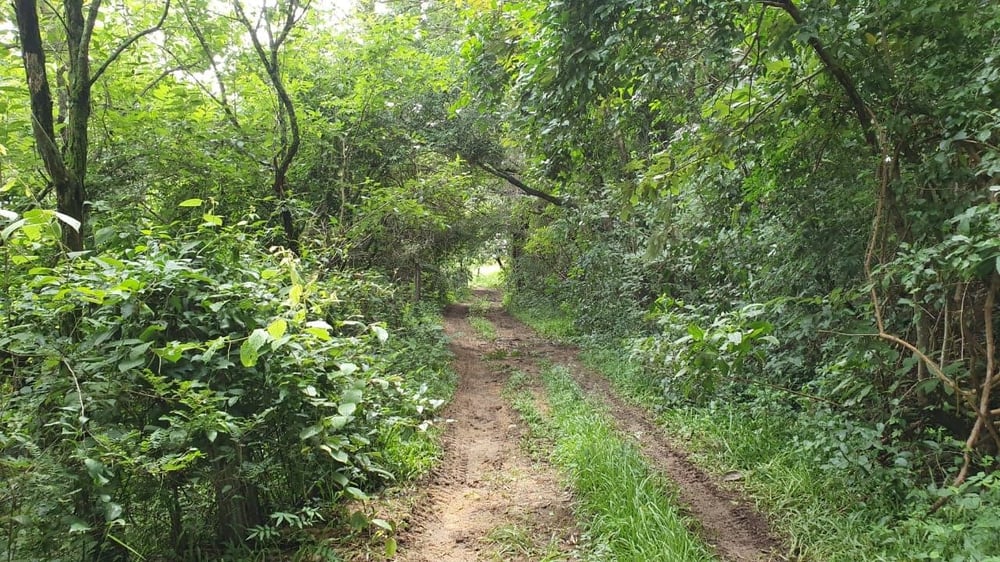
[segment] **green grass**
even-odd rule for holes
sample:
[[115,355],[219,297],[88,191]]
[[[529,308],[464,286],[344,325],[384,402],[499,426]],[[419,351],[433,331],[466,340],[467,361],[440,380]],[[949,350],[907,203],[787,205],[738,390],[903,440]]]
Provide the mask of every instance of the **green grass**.
[[533,395],[517,387],[524,384],[524,378],[512,377],[508,393],[535,436],[550,440],[554,445],[552,460],[568,477],[576,492],[591,554],[601,560],[670,560],[687,561],[714,560],[705,545],[687,530],[687,522],[679,512],[669,485],[650,468],[638,450],[615,431],[609,417],[588,400],[563,368],[555,367],[546,370],[544,378],[550,411],[543,414],[537,409]]
[[747,403],[711,403],[698,407],[664,408],[660,386],[641,366],[622,358],[619,345],[612,348],[591,347],[583,355],[584,361],[607,376],[622,395],[659,413],[659,421],[668,433],[687,439],[695,461],[707,469],[719,473],[736,469],[745,475],[743,487],[775,526],[789,538],[788,546],[801,560],[829,562],[943,560],[1000,562],[1000,518],[986,514],[1000,504],[1000,479],[978,495],[963,507],[961,499],[932,516],[927,513],[934,496],[910,487],[910,497],[898,497],[894,491],[902,486],[886,480],[893,467],[872,474],[822,467],[829,453],[809,449],[810,442],[831,443],[828,433],[841,425],[823,426],[816,415],[790,410],[787,405],[759,401]]
[[489,341],[494,341],[497,337],[497,332],[495,326],[487,319],[480,316],[470,316],[468,319],[469,323],[475,332],[483,339]]
[[569,341],[577,335],[572,316],[556,308],[541,308],[517,302],[507,301],[505,306],[509,312],[522,322],[531,326],[535,331],[548,338],[559,341]]
[[[801,428],[796,420],[777,412],[767,415],[746,411],[746,405],[714,404],[709,406],[664,409],[658,419],[669,433],[689,439],[688,446],[699,464],[716,473],[738,470],[745,474],[744,486],[762,510],[771,514],[771,520],[791,538],[790,549],[805,560],[849,561],[886,559],[879,555],[878,519],[884,513],[858,510],[858,498],[835,473],[819,469],[813,455],[805,454],[796,446]],[[619,349],[594,346],[581,355],[585,362],[609,378],[618,392],[630,400],[651,409],[658,409],[661,396],[659,386],[639,365],[622,357]]]
[[[788,400],[764,393],[752,393],[756,398],[742,402],[713,401],[699,406],[669,407],[658,379],[622,352],[629,344],[587,339],[583,360],[604,374],[624,398],[659,413],[659,421],[669,434],[686,439],[694,460],[709,471],[720,473],[736,469],[745,475],[742,486],[779,532],[788,537],[788,546],[798,560],[815,562],[947,560],[953,562],[1000,562],[1000,476],[980,474],[966,489],[935,491],[913,482],[918,476],[901,467],[875,465],[872,469],[824,467],[832,453],[826,449],[837,444],[836,433],[850,431],[850,420],[806,406],[792,410]],[[545,325],[547,314],[562,322],[560,311],[536,309],[522,312],[518,317],[536,327]],[[939,494],[952,494],[955,498],[933,515],[928,511]],[[841,446],[851,451],[852,444],[845,440]]]

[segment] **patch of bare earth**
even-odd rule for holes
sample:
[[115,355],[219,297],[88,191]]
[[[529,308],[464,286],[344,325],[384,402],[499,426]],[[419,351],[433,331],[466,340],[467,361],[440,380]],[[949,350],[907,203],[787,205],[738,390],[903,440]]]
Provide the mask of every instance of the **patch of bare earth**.
[[468,305],[455,305],[446,310],[445,331],[452,339],[451,348],[455,356],[454,367],[460,379],[454,399],[441,415],[449,421],[443,437],[444,456],[438,468],[422,486],[424,494],[409,518],[409,527],[399,538],[399,553],[396,559],[405,562],[468,562],[480,560],[527,561],[539,560],[543,554],[565,553],[562,559],[570,559],[578,532],[573,515],[571,494],[561,485],[558,472],[543,464],[534,462],[518,447],[522,432],[517,416],[500,395],[509,373],[484,360],[484,356],[496,351],[496,345],[477,338],[467,319]]
[[507,359],[512,367],[530,373],[538,372],[538,359],[565,366],[588,395],[605,403],[619,430],[624,434],[633,436],[644,454],[653,466],[677,485],[682,506],[688,516],[696,522],[693,531],[704,539],[723,560],[735,562],[756,562],[785,560],[783,543],[771,529],[765,517],[734,490],[721,487],[710,475],[692,463],[685,452],[673,443],[647,410],[625,402],[619,398],[606,378],[595,373],[580,362],[578,349],[548,341],[498,307],[486,316],[497,328],[498,342],[517,342],[518,348],[529,352]]

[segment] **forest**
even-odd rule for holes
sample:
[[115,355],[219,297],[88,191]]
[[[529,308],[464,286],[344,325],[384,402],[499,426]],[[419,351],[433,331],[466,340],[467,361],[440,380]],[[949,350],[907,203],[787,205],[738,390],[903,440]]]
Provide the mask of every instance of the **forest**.
[[[98,561],[573,560],[1000,561],[1000,2],[978,0],[13,0],[0,15],[0,308],[0,560]],[[440,495],[513,495],[518,478],[551,492],[561,524],[505,520],[453,540],[472,554],[445,554],[420,534],[451,525]],[[445,486],[478,479],[452,468],[478,438],[464,423],[494,409],[501,414],[495,462],[517,467],[497,494]],[[691,493],[702,480],[764,527],[760,546],[742,553],[702,516]],[[703,475],[689,482],[657,464],[663,456]]]

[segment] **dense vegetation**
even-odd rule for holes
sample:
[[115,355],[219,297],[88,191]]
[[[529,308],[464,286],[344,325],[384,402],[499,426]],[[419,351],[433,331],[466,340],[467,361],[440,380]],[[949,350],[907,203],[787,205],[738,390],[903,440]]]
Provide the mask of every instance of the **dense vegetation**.
[[[421,102],[429,114],[447,110],[433,95],[452,87],[457,61],[441,57],[448,43],[434,43],[418,13],[338,15],[295,2],[267,5],[172,2],[152,11],[144,4],[68,1],[59,6],[17,1],[15,29],[6,25],[0,139],[0,292],[0,551],[4,560],[214,559],[276,549],[324,556],[351,529],[391,541],[391,526],[362,507],[369,493],[426,471],[438,453],[431,439],[434,413],[447,398],[452,382],[434,308],[468,277],[460,266],[490,236],[471,212],[489,213],[496,196],[450,155],[423,149]],[[342,531],[314,535],[303,530],[323,521],[344,522]]]
[[808,555],[831,558],[983,560],[1000,555],[1000,490],[995,471],[1000,442],[996,301],[1000,285],[1000,132],[1000,4],[986,0],[781,0],[365,1],[349,10],[291,0],[268,3],[175,0],[153,7],[128,1],[16,1],[5,12],[0,75],[0,547],[7,560],[214,559],[273,549],[310,549],[322,557],[343,533],[318,536],[302,529],[331,518],[389,539],[389,524],[358,508],[369,494],[426,470],[436,452],[426,432],[450,385],[433,308],[467,283],[470,262],[500,257],[512,306],[578,337],[625,392],[664,413],[665,422],[706,450],[714,462],[747,470],[748,483]]
[[1000,288],[996,66],[1000,11],[992,2],[639,1],[508,3],[476,28],[474,72],[480,103],[517,126],[529,172],[551,187],[563,205],[523,204],[511,239],[517,258],[509,275],[513,304],[529,314],[562,317],[592,346],[595,360],[637,398],[665,411],[666,423],[713,453],[711,462],[750,470],[750,482],[807,555],[838,559],[985,559],[998,556],[996,454],[1000,450],[996,300]]

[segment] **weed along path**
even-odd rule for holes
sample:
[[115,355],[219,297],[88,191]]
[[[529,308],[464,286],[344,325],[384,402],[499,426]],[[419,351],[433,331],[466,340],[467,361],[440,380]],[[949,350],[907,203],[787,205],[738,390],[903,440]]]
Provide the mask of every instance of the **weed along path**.
[[[575,349],[549,342],[500,309],[496,292],[475,291],[475,304],[449,306],[445,319],[459,381],[455,397],[445,411],[444,459],[422,487],[424,491],[400,538],[397,559],[403,562],[625,560],[762,562],[784,560],[782,543],[770,532],[766,520],[734,492],[723,489],[693,464],[664,436],[648,412],[618,400],[608,381],[581,365]],[[580,472],[603,471],[595,480],[615,481],[615,488],[596,492],[591,484],[580,485]],[[616,441],[615,449],[580,443],[582,435],[593,435],[603,430],[601,441]],[[614,543],[633,541],[647,541],[645,545],[629,544],[617,551]],[[600,527],[618,519],[621,530]],[[610,456],[604,468],[599,468],[601,455]]]

